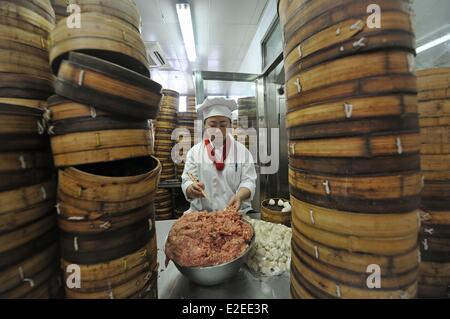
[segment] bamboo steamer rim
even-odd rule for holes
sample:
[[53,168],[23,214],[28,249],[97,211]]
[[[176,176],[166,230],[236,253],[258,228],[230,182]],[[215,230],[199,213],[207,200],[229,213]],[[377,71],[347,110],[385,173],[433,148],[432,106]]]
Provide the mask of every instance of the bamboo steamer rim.
[[158,83],[152,80],[148,77],[137,72],[126,68],[108,61],[92,56],[81,53],[71,52],[69,55],[69,61],[74,64],[78,65],[84,69],[96,71],[106,75],[112,78],[119,80],[131,81],[137,86],[154,92],[161,96],[161,92],[162,86]]
[[[86,55],[75,54],[71,52],[71,60],[65,60],[61,65],[58,76],[54,83],[56,93],[81,103],[88,104],[94,103],[96,107],[110,113],[119,114],[128,118],[148,119],[152,119],[156,117],[158,113],[161,96],[159,92],[159,84],[129,70],[123,73],[121,68],[106,61],[99,62],[90,57],[86,59]],[[82,80],[82,86],[80,86],[80,76]]]
[[26,106],[39,109],[44,110],[48,103],[44,100],[30,99],[18,98],[14,98],[0,97],[0,103],[3,104],[9,105]]
[[[129,69],[132,69],[146,77],[150,77],[148,56],[145,53],[145,46],[138,31],[132,26],[120,19],[104,14],[92,12],[82,13],[83,23],[93,23],[97,25],[99,20],[102,21],[103,28],[107,28],[112,24],[117,32],[121,30],[123,39],[120,43],[109,34],[100,41],[94,42],[95,38],[91,36],[85,37],[82,35],[69,38],[55,38],[58,32],[63,32],[67,28],[65,20],[60,21],[55,29],[50,36],[50,63],[54,73],[57,73],[60,63],[70,51],[80,51],[87,52],[91,55],[95,55],[101,57],[106,58],[112,62],[118,63]],[[132,46],[130,42],[130,34],[139,45],[140,47]],[[128,48],[128,52],[124,53],[124,48]],[[123,34],[129,35],[127,39]]]
[[169,96],[175,98],[179,98],[180,95],[179,92],[178,92],[174,90],[168,89],[164,89],[163,88],[162,93],[165,96]]
[[94,185],[99,184],[105,184],[112,183],[110,184],[123,183],[133,183],[141,181],[146,180],[159,174],[161,168],[161,164],[157,158],[153,156],[149,156],[148,158],[157,163],[150,171],[134,176],[117,177],[105,176],[97,175],[83,171],[76,167],[69,167],[62,170],[75,179],[81,182],[93,183]]

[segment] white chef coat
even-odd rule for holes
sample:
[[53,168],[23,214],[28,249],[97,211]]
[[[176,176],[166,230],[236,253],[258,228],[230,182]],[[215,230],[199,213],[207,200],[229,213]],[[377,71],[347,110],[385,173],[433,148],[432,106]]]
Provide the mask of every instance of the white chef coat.
[[[250,189],[251,197],[241,203],[241,213],[245,213],[252,210],[251,202],[255,194],[257,176],[252,155],[244,146],[229,135],[231,139],[231,146],[225,162],[225,167],[223,171],[217,170],[213,162],[209,157],[205,145],[204,141],[196,145],[188,151],[184,171],[182,177],[182,190],[186,198],[191,204],[190,209],[186,212],[199,211],[219,211],[225,209],[231,199],[242,188]],[[187,188],[193,184],[187,173],[189,173],[198,178],[205,186],[205,193],[212,202],[204,198],[198,199],[189,199],[186,193]],[[219,147],[216,146],[215,153],[216,157],[216,161],[222,159],[223,146]]]

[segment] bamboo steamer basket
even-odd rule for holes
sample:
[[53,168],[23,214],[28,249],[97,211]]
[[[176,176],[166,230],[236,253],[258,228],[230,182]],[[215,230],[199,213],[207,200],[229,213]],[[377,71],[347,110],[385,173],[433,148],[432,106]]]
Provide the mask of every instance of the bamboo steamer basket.
[[310,204],[303,202],[291,195],[291,200],[293,212],[298,220],[310,226],[327,231],[334,232],[351,236],[380,238],[399,237],[403,237],[412,234],[418,234],[420,227],[419,223],[420,219],[420,211],[414,211],[401,214],[359,214],[331,209]]
[[63,232],[61,234],[61,239],[62,257],[69,262],[84,264],[95,264],[102,263],[128,255],[142,247],[150,241],[155,232],[154,221],[145,218],[132,225],[123,227],[117,230],[106,231],[102,233],[89,235],[81,235]]
[[448,298],[448,288],[450,280],[449,263],[437,263],[422,261],[420,265],[419,290],[419,298]]
[[152,271],[144,271],[140,273],[129,281],[107,290],[103,291],[99,291],[88,293],[82,293],[76,290],[77,289],[71,290],[66,289],[66,295],[68,299],[114,299],[143,298],[142,291],[146,292],[156,286],[155,282],[155,278],[157,278],[157,270]]
[[314,257],[319,261],[328,265],[357,273],[366,273],[367,265],[374,264],[380,265],[382,275],[391,276],[403,274],[417,268],[417,264],[419,259],[419,250],[415,247],[404,254],[389,256],[353,252],[346,250],[338,249],[319,243],[307,238],[298,232],[294,232],[294,237],[293,246],[304,253]]
[[412,154],[387,156],[368,158],[344,158],[328,157],[324,158],[310,157],[295,157],[291,156],[289,159],[289,165],[295,170],[303,171],[311,173],[336,175],[337,176],[346,176],[350,175],[355,176],[362,175],[396,173],[403,170],[406,171],[420,171],[421,165],[421,156],[417,153],[410,153]]
[[63,61],[59,70],[57,80],[55,80],[55,90],[57,94],[65,97],[71,100],[88,105],[95,104],[96,108],[115,114],[140,119],[154,119],[158,115],[161,96],[161,86],[147,77],[107,61],[83,54],[71,52],[68,60]]
[[49,0],[33,0],[29,1],[23,0],[5,0],[0,3],[0,24],[14,27],[18,27],[24,30],[40,34],[47,38],[49,34],[54,27],[55,23],[55,14],[52,8]]
[[[50,246],[28,258],[20,263],[12,266],[0,271],[0,279],[2,283],[0,290],[0,295],[6,292],[16,288],[22,285],[24,281],[21,278],[21,277],[33,280],[34,276],[50,265],[55,263],[58,257],[59,251],[59,246],[55,243]],[[22,272],[21,276],[19,268]]]
[[56,293],[56,289],[61,286],[61,281],[55,282],[57,276],[59,276],[59,269],[56,259],[53,262],[33,277],[34,279],[26,278],[32,280],[33,284],[32,286],[29,282],[23,282],[17,287],[9,291],[2,294],[1,297],[4,299],[49,299],[53,297]]
[[58,22],[68,16],[67,7],[71,4],[75,4],[79,6],[82,13],[94,12],[99,13],[120,19],[128,23],[140,33],[141,25],[141,18],[135,3],[130,0],[121,1],[109,0],[105,1],[93,0],[51,0],[54,9],[57,16]]
[[293,228],[305,237],[324,246],[329,246],[335,249],[341,249],[356,253],[371,254],[389,256],[403,255],[409,252],[413,249],[417,247],[418,242],[417,233],[412,233],[405,236],[399,237],[377,238],[379,237],[359,237],[346,235],[322,230],[302,222],[293,214],[292,219]]
[[4,153],[0,153],[0,191],[7,191],[40,183],[51,178],[52,174],[51,161],[50,155],[45,153],[15,152],[6,152]]
[[[145,246],[134,252],[126,256],[103,263],[97,264],[83,264],[79,266],[82,274],[82,280],[86,282],[101,282],[124,273],[125,272],[140,265],[147,264],[151,267],[156,266],[156,239],[154,236]],[[71,263],[63,259],[62,258],[61,264],[63,272]]]
[[368,298],[373,299],[402,299],[406,298],[411,299],[415,298],[417,294],[417,276],[412,275],[412,280],[410,284],[407,284],[408,278],[402,279],[406,284],[393,289],[368,289],[365,282],[367,275],[362,277],[363,284],[359,286],[347,282],[339,281],[334,278],[332,279],[327,275],[323,274],[316,270],[310,267],[302,261],[294,251],[293,258],[293,262],[294,266],[293,270],[295,278],[303,278],[304,282],[308,282],[311,288],[320,294],[314,294],[314,297],[319,298],[336,298],[355,299]]
[[[118,259],[113,260],[106,263],[87,265],[80,265],[82,277],[81,289],[73,289],[76,291],[82,293],[96,293],[109,290],[109,287],[113,288],[128,281],[142,271],[151,271],[157,267],[156,256],[156,237],[153,236],[152,240],[143,248],[131,254]],[[63,259],[62,262],[62,267],[63,271],[71,264]]]
[[[391,51],[387,52],[374,52],[361,55],[355,55],[324,63],[312,68],[293,75],[286,83],[287,98],[292,99],[291,107],[302,105],[296,101],[301,101],[310,102],[304,99],[308,96],[313,96],[315,92],[327,90],[331,87],[336,87],[341,84],[346,85],[359,80],[381,77],[391,74],[409,76],[413,75],[414,67],[413,56],[409,53],[398,51]],[[317,96],[316,102],[324,101],[329,96]],[[332,77],[326,76],[328,74],[336,74]],[[350,92],[352,96],[355,96],[354,92]],[[378,89],[378,86],[374,86],[373,89]],[[397,93],[401,93],[400,89]],[[415,88],[413,87],[413,94]],[[330,94],[334,92],[327,92]]]
[[77,208],[92,211],[101,211],[105,213],[116,213],[130,211],[151,204],[153,201],[159,181],[161,166],[158,160],[153,157],[145,157],[128,160],[98,164],[87,165],[62,169],[59,173],[58,198],[62,201]]
[[401,174],[380,176],[349,177],[347,176],[341,177],[320,175],[316,175],[290,169],[289,176],[291,194],[303,201],[320,206],[340,210],[365,213],[376,213],[407,212],[415,210],[418,206],[420,201],[420,194],[422,190],[422,175],[418,172],[406,172]]
[[0,231],[11,231],[29,223],[46,215],[51,211],[53,207],[48,205],[55,199],[54,181],[49,180],[44,182],[37,184],[16,189],[0,192]]
[[43,120],[43,111],[37,108],[25,106],[12,105],[4,104],[0,104],[0,134],[4,136],[9,135],[43,135],[45,131],[45,124]]
[[91,108],[87,106],[57,97],[52,97],[49,104],[49,111],[51,115],[48,131],[51,136],[51,143],[56,167],[61,167],[110,161],[144,156],[153,154],[153,137],[147,120],[129,120],[111,116],[111,114]]
[[138,157],[149,156],[154,153],[152,142],[153,144],[152,132],[149,130],[106,130],[104,131],[83,132],[51,137],[51,142],[55,166],[60,167],[66,167],[74,165],[97,163],[130,159]]
[[100,212],[91,212],[75,208],[67,204],[60,202],[59,207],[60,212],[58,222],[59,229],[65,232],[83,235],[94,234],[99,234],[113,230],[115,230],[132,225],[137,222],[142,220],[154,218],[154,210],[152,205],[146,206],[127,212],[115,214],[107,214]]
[[5,73],[0,73],[0,93],[3,98],[13,98],[41,100],[45,100],[52,94],[53,90],[51,83],[49,83],[48,79],[44,79],[36,77],[23,74]]
[[[283,207],[278,207],[277,204],[273,206],[276,206],[274,207],[269,205],[269,199],[267,199],[261,202],[261,219],[267,222],[269,222],[277,224],[282,224],[289,227],[291,223],[291,213],[282,213],[281,211]],[[279,198],[274,198],[276,204],[280,198]],[[289,201],[285,199],[280,199],[284,202],[289,202]]]
[[150,130],[150,126],[147,120],[122,119],[106,112],[98,111],[94,108],[55,96],[49,100],[48,109],[50,112],[50,118],[51,118],[48,130],[50,135],[63,135],[73,133],[92,131],[105,130],[135,129]]
[[0,269],[3,270],[14,265],[19,263],[24,260],[36,253],[43,250],[48,247],[52,244],[58,241],[58,232],[56,227],[45,233],[43,235],[37,236],[34,240],[26,242],[26,243],[12,250],[10,250],[4,253],[0,253]]
[[138,30],[123,20],[103,13],[93,12],[81,13],[83,28],[77,28],[69,29],[67,25],[66,21],[60,21],[54,30],[51,32],[49,40],[50,44],[50,63],[54,73],[57,73],[62,60],[66,58],[68,53],[73,51],[82,52],[104,59],[121,66],[139,73],[147,77],[149,76],[149,64],[145,47]]

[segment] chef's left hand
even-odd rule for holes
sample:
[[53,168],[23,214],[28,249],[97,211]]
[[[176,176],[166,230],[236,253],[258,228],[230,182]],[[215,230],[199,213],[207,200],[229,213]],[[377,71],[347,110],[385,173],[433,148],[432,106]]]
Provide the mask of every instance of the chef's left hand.
[[228,207],[233,209],[237,211],[235,212],[239,212],[241,207],[241,199],[236,195],[232,197],[228,204]]

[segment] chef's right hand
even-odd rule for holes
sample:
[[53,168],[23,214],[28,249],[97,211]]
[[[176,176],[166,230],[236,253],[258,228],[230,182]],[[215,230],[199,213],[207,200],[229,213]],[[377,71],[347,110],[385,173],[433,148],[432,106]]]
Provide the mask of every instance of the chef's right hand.
[[203,183],[199,182],[198,183],[194,183],[190,186],[187,189],[187,194],[189,198],[194,199],[200,198],[204,198],[204,196],[201,192],[205,189],[205,185]]

